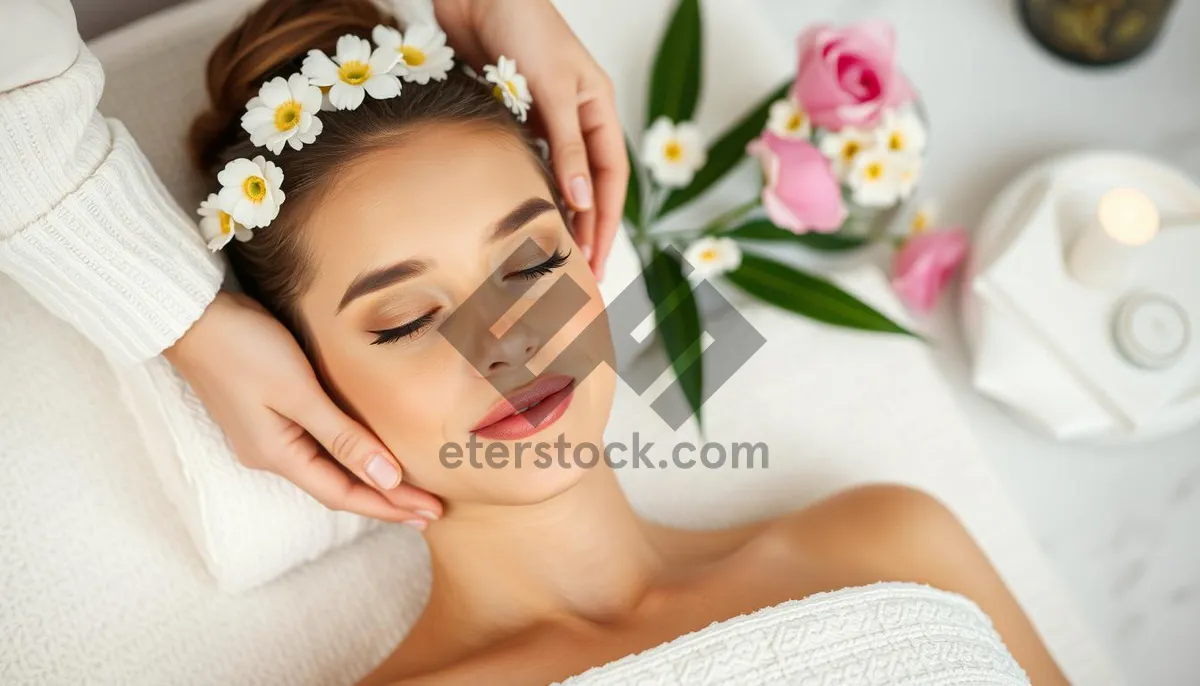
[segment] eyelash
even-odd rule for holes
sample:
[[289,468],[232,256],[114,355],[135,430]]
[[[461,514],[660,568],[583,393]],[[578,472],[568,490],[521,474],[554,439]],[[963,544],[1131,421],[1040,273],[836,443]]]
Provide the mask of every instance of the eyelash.
[[556,249],[555,253],[550,256],[545,262],[514,273],[511,276],[515,278],[527,280],[535,280],[549,274],[564,265],[571,254],[570,251],[564,253]]
[[[434,310],[412,321],[400,326],[384,330],[370,331],[377,337],[370,345],[382,345],[413,337],[424,331],[433,321],[438,310]],[[570,251],[564,253],[558,250],[544,262],[513,273],[510,277],[526,280],[536,280],[551,273],[565,264],[570,256]]]
[[421,332],[431,324],[437,311],[435,310],[424,315],[406,324],[389,329],[370,332],[377,337],[370,345],[383,345],[414,336]]

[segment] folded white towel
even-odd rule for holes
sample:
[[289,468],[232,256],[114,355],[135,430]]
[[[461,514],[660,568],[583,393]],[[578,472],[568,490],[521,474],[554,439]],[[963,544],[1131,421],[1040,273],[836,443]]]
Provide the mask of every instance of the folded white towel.
[[843,589],[788,602],[713,624],[664,644],[593,669],[562,682],[560,686],[614,686],[621,683],[643,686],[733,686],[855,684],[894,686],[902,684],[972,684],[978,686],[1017,686],[1031,683],[993,628],[992,622],[970,599],[926,586],[904,583],[884,583]]

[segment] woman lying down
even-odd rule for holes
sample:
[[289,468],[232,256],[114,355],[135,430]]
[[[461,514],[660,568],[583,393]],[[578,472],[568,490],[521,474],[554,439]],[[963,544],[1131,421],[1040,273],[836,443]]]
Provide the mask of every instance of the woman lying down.
[[591,469],[536,466],[530,454],[522,466],[472,468],[443,447],[477,442],[511,456],[519,443],[601,443],[614,391],[610,340],[597,283],[572,238],[551,175],[523,125],[530,104],[526,85],[507,60],[476,75],[416,31],[403,44],[393,21],[366,0],[345,1],[341,12],[323,12],[314,0],[273,0],[254,12],[219,45],[208,66],[213,107],[194,124],[195,155],[215,183],[204,210],[212,248],[226,248],[243,288],[283,321],[301,342],[332,395],[404,459],[407,480],[443,499],[446,514],[423,532],[432,555],[432,589],[426,607],[407,636],[360,684],[540,684],[572,678],[575,683],[895,683],[1050,684],[1066,682],[1029,621],[979,549],[952,515],[936,501],[910,489],[880,486],[855,489],[781,517],[728,530],[694,531],[658,526],[637,517],[604,460]]

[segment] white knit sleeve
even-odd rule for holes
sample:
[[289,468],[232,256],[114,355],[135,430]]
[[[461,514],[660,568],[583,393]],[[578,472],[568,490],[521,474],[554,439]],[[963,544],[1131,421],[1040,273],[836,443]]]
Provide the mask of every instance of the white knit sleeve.
[[[67,22],[50,23],[53,30],[73,32],[79,55],[63,73],[0,93],[0,271],[13,277],[49,310],[70,323],[117,362],[132,363],[152,357],[174,343],[202,313],[220,288],[225,264],[208,251],[193,220],[175,203],[126,129],[118,122],[104,119],[96,110],[105,79],[99,62],[79,40],[72,14]],[[21,17],[35,15],[17,12],[17,22],[0,22],[0,41],[30,42],[30,27],[18,25]],[[43,22],[38,39],[53,42]]]

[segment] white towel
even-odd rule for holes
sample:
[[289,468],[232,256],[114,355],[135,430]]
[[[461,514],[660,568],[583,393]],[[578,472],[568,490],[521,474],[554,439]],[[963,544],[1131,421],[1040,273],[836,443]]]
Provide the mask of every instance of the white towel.
[[785,686],[864,683],[874,686],[899,686],[903,684],[971,684],[979,686],[1024,686],[1031,681],[1007,649],[990,620],[970,599],[914,583],[882,583],[842,589],[787,602],[720,622],[645,651],[590,670],[562,682],[560,686],[614,686],[633,683],[642,686]]

